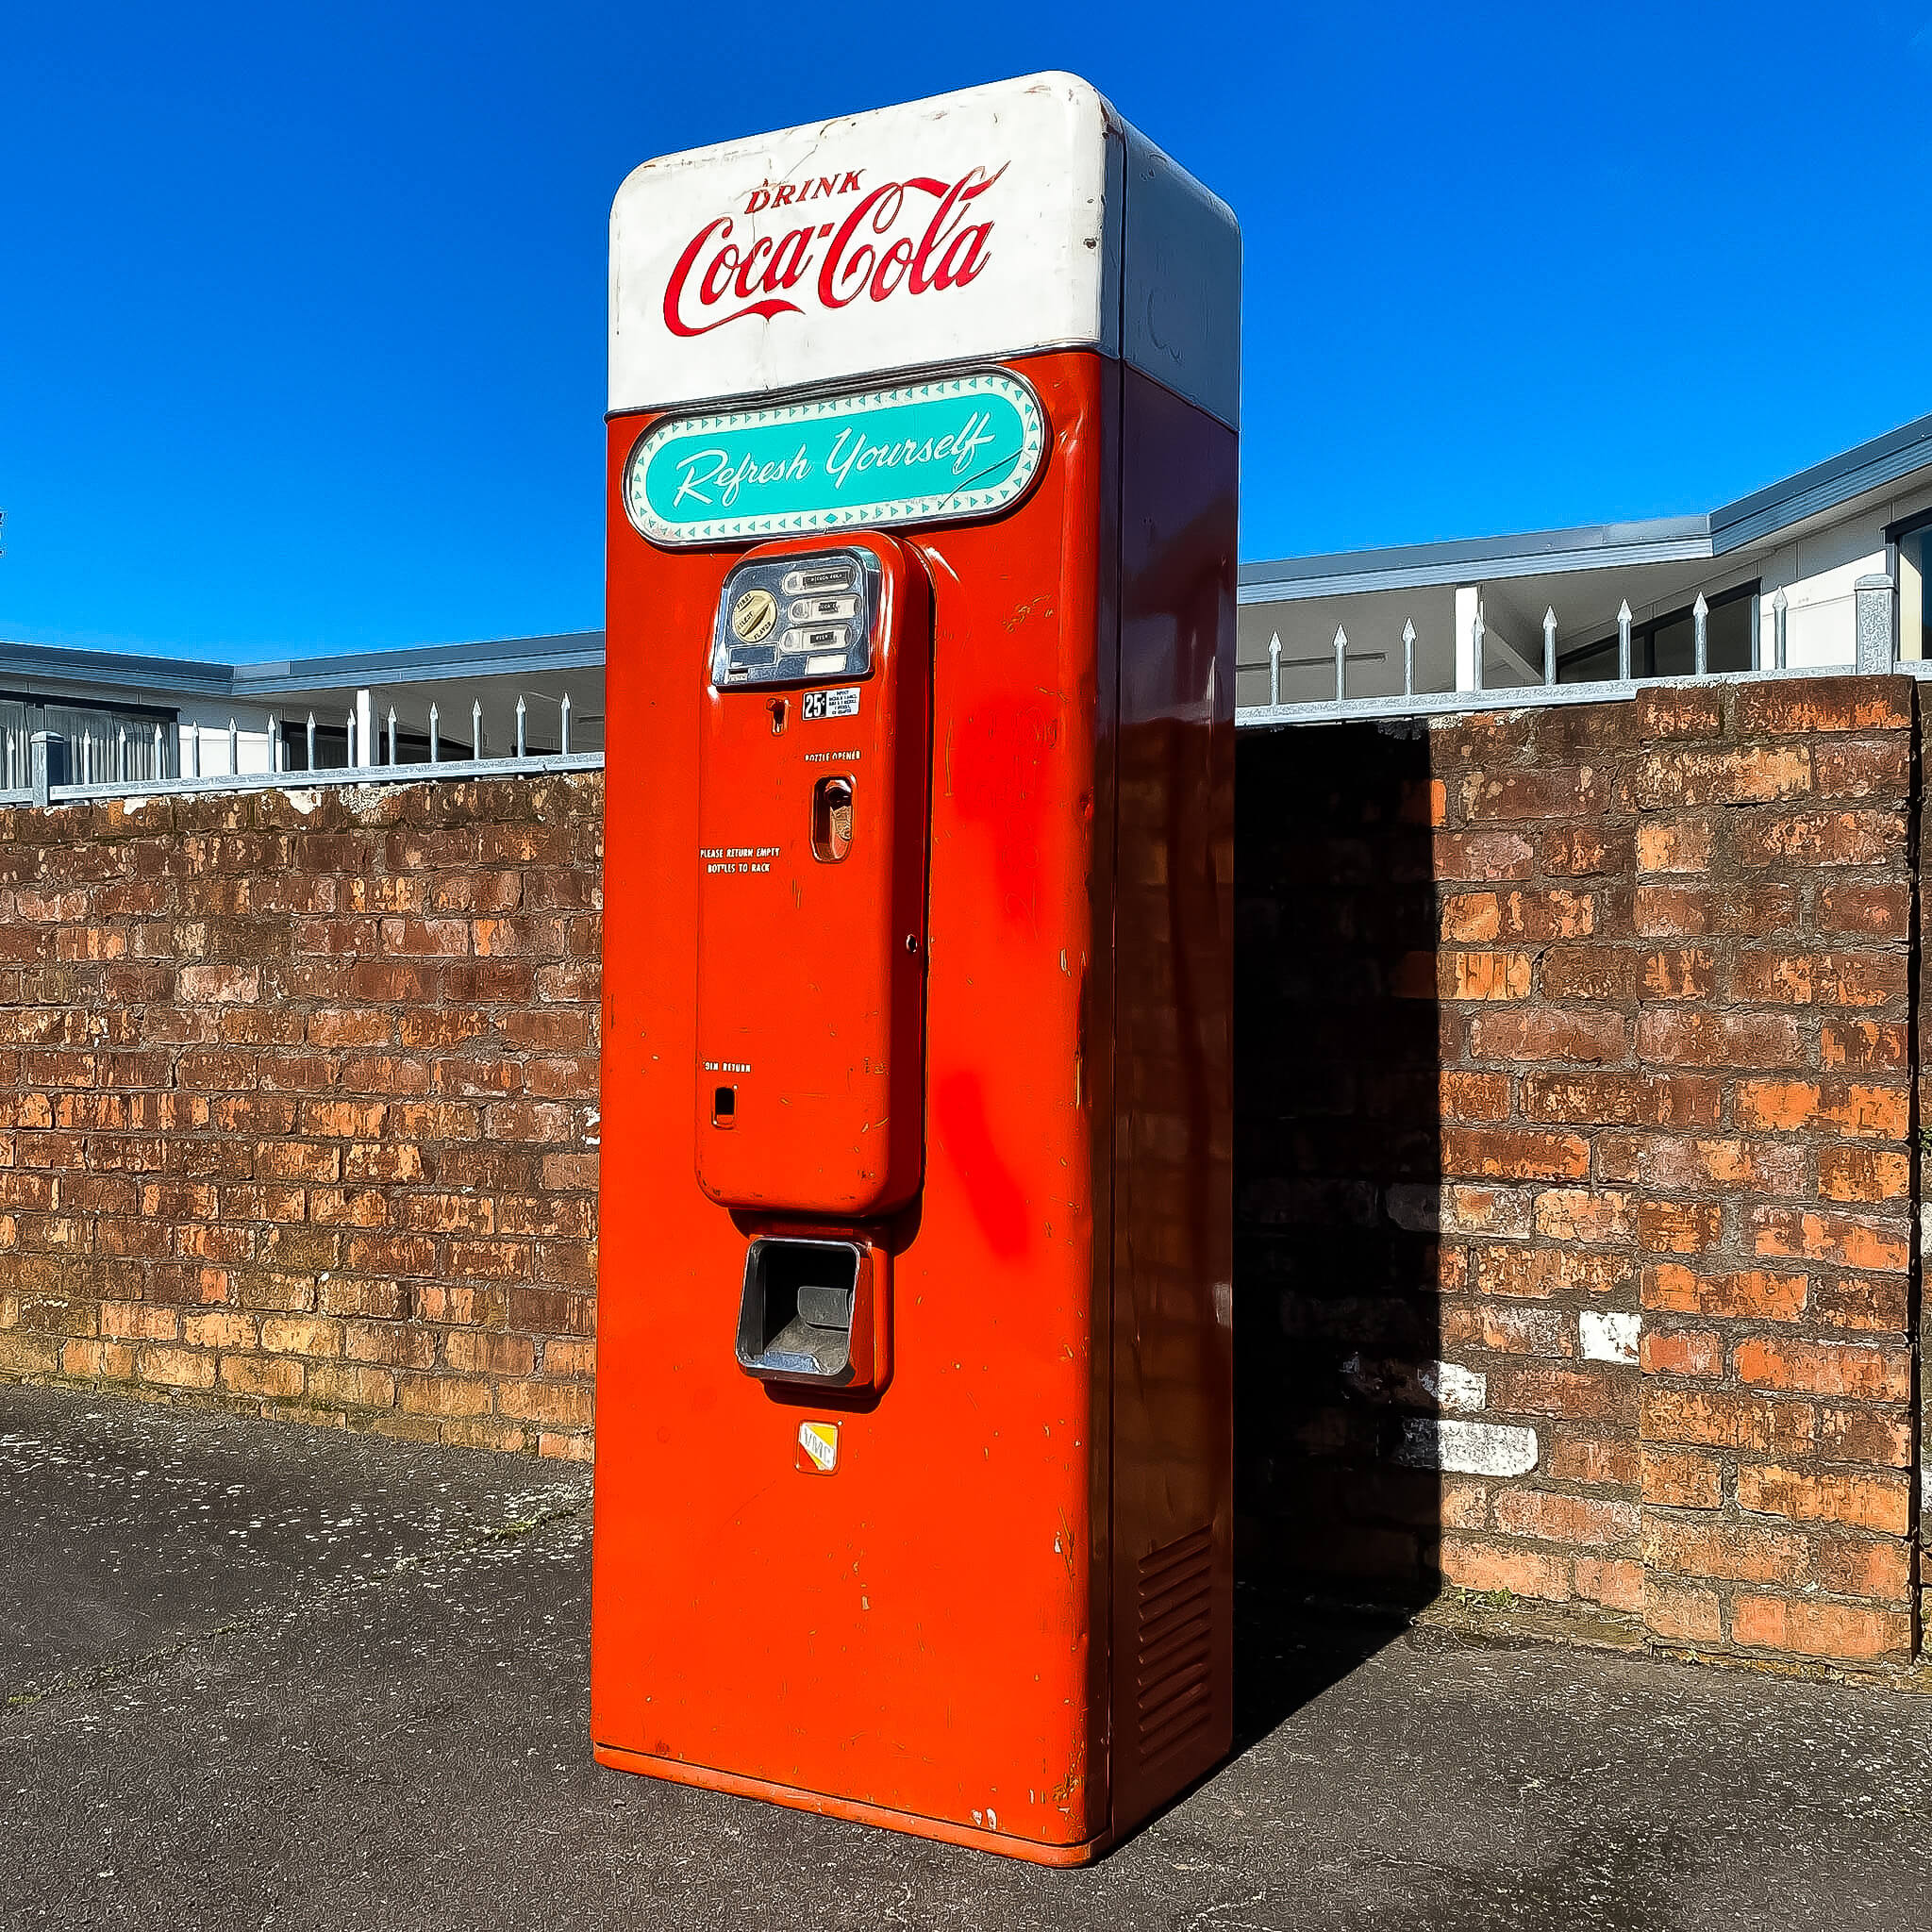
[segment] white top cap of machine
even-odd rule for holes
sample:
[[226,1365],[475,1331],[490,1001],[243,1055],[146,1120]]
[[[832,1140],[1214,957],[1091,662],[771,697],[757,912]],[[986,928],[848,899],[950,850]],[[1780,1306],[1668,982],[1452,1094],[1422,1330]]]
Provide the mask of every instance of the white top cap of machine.
[[609,406],[612,412],[669,408],[1058,347],[1093,347],[1123,358],[1232,426],[1240,417],[1240,233],[1230,210],[1122,120],[1085,80],[1050,72],[663,158],[637,168],[619,190],[611,215]]

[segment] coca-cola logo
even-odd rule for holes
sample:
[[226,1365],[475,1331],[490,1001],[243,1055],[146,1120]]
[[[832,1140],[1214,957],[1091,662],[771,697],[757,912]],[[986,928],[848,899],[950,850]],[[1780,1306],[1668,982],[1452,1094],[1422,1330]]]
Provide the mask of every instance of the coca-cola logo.
[[[858,170],[804,185],[763,186],[750,193],[742,208],[709,222],[684,247],[665,287],[662,308],[665,325],[675,336],[693,338],[741,319],[803,312],[808,302],[834,312],[864,297],[873,303],[967,286],[989,265],[993,221],[976,205],[1007,170],[974,167],[952,183],[919,175],[863,190]],[[740,236],[739,219],[850,192],[861,196],[839,222],[807,222],[780,235]]]

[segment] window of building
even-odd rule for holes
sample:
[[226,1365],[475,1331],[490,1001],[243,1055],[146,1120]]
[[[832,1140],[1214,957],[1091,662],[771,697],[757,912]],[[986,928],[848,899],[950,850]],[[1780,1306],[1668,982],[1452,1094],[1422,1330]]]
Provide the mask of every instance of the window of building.
[[21,789],[32,784],[31,741],[35,733],[45,732],[63,740],[63,762],[54,782],[85,784],[178,776],[177,711],[99,700],[88,705],[25,693],[0,691],[0,789]]
[[[1753,670],[1759,582],[1755,580],[1707,598],[1707,668],[1712,672]],[[1695,672],[1695,626],[1693,604],[1633,624],[1631,637],[1631,669],[1634,678],[1690,676]],[[1619,638],[1613,628],[1607,636],[1557,653],[1557,682],[1579,683],[1617,678],[1619,664]]]
[[1893,574],[1897,590],[1900,658],[1922,660],[1932,657],[1932,606],[1928,606],[1925,584],[1928,564],[1932,564],[1932,513],[1893,527],[1887,535],[1894,547],[1897,566]]

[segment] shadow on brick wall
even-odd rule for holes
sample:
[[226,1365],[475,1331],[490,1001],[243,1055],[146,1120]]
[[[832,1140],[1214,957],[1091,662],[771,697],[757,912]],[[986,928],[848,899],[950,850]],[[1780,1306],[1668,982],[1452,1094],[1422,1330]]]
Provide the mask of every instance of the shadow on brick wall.
[[1413,1366],[1438,1358],[1439,1024],[1430,825],[1437,813],[1426,734],[1413,725],[1349,724],[1242,737],[1238,753],[1236,1054],[1236,1452],[1239,1737],[1253,1740],[1387,1641],[1405,1611],[1435,1595],[1441,1503],[1430,1448],[1438,1396]]

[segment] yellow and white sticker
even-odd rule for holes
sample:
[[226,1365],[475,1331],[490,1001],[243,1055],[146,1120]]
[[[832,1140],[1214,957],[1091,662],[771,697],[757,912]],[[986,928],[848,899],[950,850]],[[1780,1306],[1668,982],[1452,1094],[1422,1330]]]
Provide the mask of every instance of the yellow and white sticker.
[[839,1451],[839,1424],[810,1421],[800,1423],[798,1430],[798,1451],[796,1466],[803,1472],[830,1474],[836,1469]]

